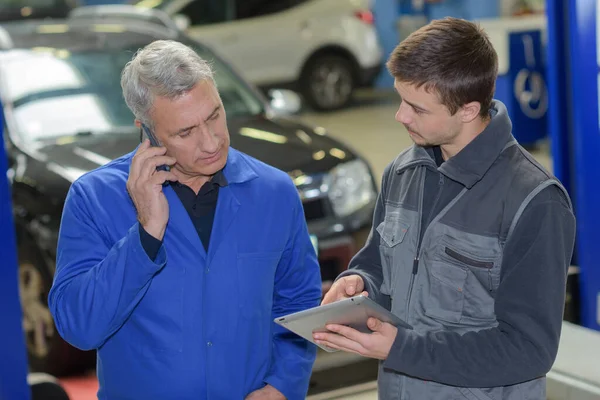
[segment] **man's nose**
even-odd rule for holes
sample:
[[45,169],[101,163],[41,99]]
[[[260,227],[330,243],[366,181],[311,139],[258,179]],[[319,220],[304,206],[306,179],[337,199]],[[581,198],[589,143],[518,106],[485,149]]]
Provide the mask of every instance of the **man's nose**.
[[402,102],[399,107],[397,112],[395,116],[396,121],[397,121],[406,125],[410,125],[412,122],[412,114],[410,108],[410,107],[405,106],[407,105],[403,102]]
[[207,125],[201,129],[201,134],[199,140],[198,146],[203,153],[207,153],[211,154],[217,151],[220,143],[219,136],[215,133]]

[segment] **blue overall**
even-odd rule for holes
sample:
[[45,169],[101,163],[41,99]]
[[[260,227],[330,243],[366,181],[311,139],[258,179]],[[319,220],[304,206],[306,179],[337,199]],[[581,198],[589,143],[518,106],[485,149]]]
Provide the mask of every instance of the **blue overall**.
[[273,323],[275,317],[317,306],[321,298],[321,282],[318,261],[307,230],[302,204],[295,186],[286,174],[231,148],[224,173],[229,185],[220,189],[210,244],[207,253],[186,211],[171,186],[163,188],[171,211],[162,247],[153,262],[141,246],[136,210],[125,188],[133,152],[83,176],[73,183],[65,203],[57,251],[57,267],[49,303],[59,334],[79,349],[98,349],[99,399],[200,399],[221,400],[240,399],[269,383],[291,400],[305,398],[316,353],[315,346]]

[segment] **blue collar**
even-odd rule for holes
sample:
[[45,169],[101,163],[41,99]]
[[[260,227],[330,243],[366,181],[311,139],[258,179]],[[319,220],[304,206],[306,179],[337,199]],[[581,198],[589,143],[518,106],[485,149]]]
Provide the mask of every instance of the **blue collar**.
[[258,177],[258,175],[248,161],[246,155],[230,147],[228,153],[228,157],[226,165],[223,171],[227,182],[229,184],[243,183],[249,181]]

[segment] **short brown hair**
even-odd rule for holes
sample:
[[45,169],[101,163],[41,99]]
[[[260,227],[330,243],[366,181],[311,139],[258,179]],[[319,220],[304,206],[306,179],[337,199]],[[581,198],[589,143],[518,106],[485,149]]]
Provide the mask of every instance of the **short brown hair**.
[[419,87],[424,86],[427,91],[433,90],[437,92],[442,103],[454,114],[465,104],[477,100],[481,105],[481,117],[487,117],[492,103],[498,71],[498,57],[486,33],[476,24],[465,20],[449,17],[434,21],[414,32],[394,49],[386,65],[391,75],[399,81],[415,85]]

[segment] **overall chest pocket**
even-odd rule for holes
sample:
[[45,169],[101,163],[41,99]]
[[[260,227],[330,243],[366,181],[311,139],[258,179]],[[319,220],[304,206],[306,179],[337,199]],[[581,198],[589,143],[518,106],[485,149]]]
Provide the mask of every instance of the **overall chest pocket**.
[[499,266],[497,262],[497,256],[489,249],[478,248],[464,244],[458,245],[454,242],[442,239],[437,247],[436,254],[428,269],[429,275],[429,295],[426,302],[426,314],[435,319],[453,323],[469,325],[481,325],[495,321],[494,304],[494,294],[499,272]]
[[237,257],[237,279],[239,306],[242,315],[246,317],[261,317],[270,316],[272,309],[274,289],[274,280],[277,267],[281,257],[281,252],[262,252],[260,253],[240,253]]
[[380,246],[380,253],[383,272],[383,282],[380,289],[383,294],[392,295],[394,291],[395,279],[399,268],[401,268],[400,264],[403,245],[410,227],[409,223],[401,218],[397,213],[385,215],[384,221],[377,226],[377,231],[381,237]]

